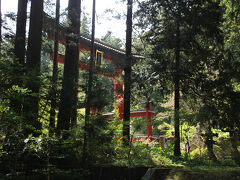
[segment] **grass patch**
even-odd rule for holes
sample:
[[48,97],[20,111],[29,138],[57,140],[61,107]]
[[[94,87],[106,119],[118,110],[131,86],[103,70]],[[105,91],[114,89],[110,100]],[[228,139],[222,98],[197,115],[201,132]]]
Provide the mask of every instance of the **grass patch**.
[[192,179],[197,180],[203,180],[201,179],[208,180],[233,180],[231,179],[236,180],[240,179],[240,168],[238,167],[231,167],[223,166],[225,167],[213,166],[197,166],[193,167],[185,167],[181,169],[173,169],[170,173],[166,179],[167,180],[188,180]]

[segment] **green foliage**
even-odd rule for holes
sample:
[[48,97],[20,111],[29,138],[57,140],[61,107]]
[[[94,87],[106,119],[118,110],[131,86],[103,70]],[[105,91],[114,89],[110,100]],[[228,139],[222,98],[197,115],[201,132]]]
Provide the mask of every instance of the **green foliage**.
[[[227,147],[220,145],[214,145],[213,148],[214,153],[219,161],[220,164],[223,165],[228,165],[228,161],[229,162],[229,166],[234,165],[232,166],[236,165],[235,161],[233,160],[228,159],[226,158],[231,156],[229,155],[231,155],[227,149],[224,149]],[[190,152],[190,156],[192,160],[200,160],[198,161],[204,160],[208,160],[209,158],[207,154],[207,149],[205,148],[197,148]],[[230,163],[233,162],[232,164]],[[225,161],[226,159],[226,163]]]
[[202,149],[197,148],[190,153],[190,157],[194,159],[202,159],[207,158],[206,154],[207,156],[207,149],[206,148]]
[[221,161],[220,159],[220,164],[223,166],[237,166],[236,162],[234,160],[230,159],[222,159]]
[[3,100],[4,101],[0,101],[0,117],[1,115],[0,123],[2,127],[1,130],[1,135],[6,136],[6,135],[13,136],[13,139],[16,134],[16,133],[20,133],[22,137],[26,133],[26,129],[32,129],[33,127],[25,121],[22,115],[15,111],[12,107],[13,106],[11,103],[13,100],[19,102],[23,102],[25,97],[31,95],[29,90],[25,88],[19,87],[18,85],[14,85],[9,89],[8,89],[4,92],[6,96],[2,96]]
[[164,135],[166,137],[172,136],[172,134],[173,130],[171,125],[167,123],[162,121],[162,123],[157,127],[160,132],[159,136],[160,135]]
[[152,160],[158,165],[169,165],[173,164],[173,159],[172,161],[173,153],[173,149],[174,149],[173,145],[169,144],[166,148],[162,148],[158,146],[160,145],[156,145],[151,148],[151,150]]
[[[99,114],[94,115],[89,119],[87,139],[87,165],[114,165],[131,167],[136,166],[160,166],[182,164],[199,167],[198,171],[217,166],[236,166],[237,161],[233,160],[232,151],[229,134],[220,130],[228,131],[235,135],[239,135],[240,69],[239,49],[240,45],[239,2],[226,0],[218,1],[214,0],[200,1],[189,0],[183,1],[147,0],[141,2],[137,13],[138,24],[142,31],[140,39],[134,39],[134,49],[146,58],[138,60],[133,67],[132,109],[143,109],[142,100],[153,100],[152,107],[158,114],[152,118],[152,122],[154,135],[168,137],[172,136],[173,100],[169,95],[173,92],[175,48],[177,11],[179,7],[181,12],[180,20],[181,58],[180,69],[181,89],[182,95],[180,116],[181,120],[181,141],[183,147],[189,144],[190,152],[177,161],[173,156],[173,147],[171,143],[167,144],[165,148],[161,148],[158,143],[147,141],[131,141],[128,147],[123,146],[121,137],[122,123],[116,127],[116,122],[104,118],[101,113],[113,110],[113,80],[98,76],[94,76],[93,107],[99,110]],[[14,64],[15,58],[12,52],[13,48],[14,33],[9,31],[4,38],[0,60],[0,159],[1,163],[0,168],[5,174],[10,173],[14,175],[17,171],[22,172],[31,170],[35,172],[39,172],[43,175],[51,171],[56,173],[57,179],[75,179],[89,175],[87,171],[76,172],[62,169],[70,169],[81,166],[84,129],[84,118],[79,116],[77,126],[68,131],[64,132],[59,136],[48,136],[50,101],[52,97],[51,82],[52,64],[49,60],[49,55],[52,51],[52,42],[48,41],[47,37],[43,37],[43,42],[41,68],[41,76],[29,73],[25,75],[24,68],[18,64]],[[27,98],[32,99],[39,96],[39,125],[44,129],[36,131],[36,125],[28,118],[30,114],[24,114],[23,108]],[[218,160],[217,163],[208,159],[207,151],[202,134],[206,133],[209,126],[211,132],[219,134],[214,138],[215,144],[213,150]],[[146,118],[136,118],[131,120],[131,134],[146,133]],[[84,102],[86,89],[87,72],[80,72],[79,100]],[[121,40],[113,36],[110,31],[101,40],[117,48],[121,48],[123,44]],[[89,18],[85,12],[82,17],[81,33],[89,36]],[[26,84],[38,85],[42,85],[39,93],[33,93],[26,88]],[[105,60],[101,71],[112,71],[114,66]],[[89,53],[84,51],[80,55],[80,60],[89,63]],[[60,88],[62,74],[60,74],[58,82],[57,95],[57,104],[59,101]],[[64,54],[64,47],[60,47],[60,54]],[[237,141],[235,145],[240,153],[240,147]],[[9,18],[14,18],[14,14],[9,14]],[[60,73],[64,66],[60,65]]]
[[135,140],[131,142],[129,147],[126,147],[122,146],[122,144],[121,140],[119,140],[117,146],[115,144],[115,150],[114,148],[115,155],[114,162],[113,160],[113,165],[122,166],[128,166],[132,167],[141,166],[155,166],[170,165],[174,162],[172,160],[173,154],[173,147],[174,146],[170,145],[165,148],[161,148],[157,142],[152,142],[148,140]]
[[83,7],[83,11],[81,20],[81,24],[80,33],[87,36],[90,36],[90,29],[89,31],[90,27],[90,21],[89,14],[85,13],[85,9]]
[[115,136],[114,128],[115,130],[115,125],[113,121],[105,119],[101,114],[96,115],[92,117],[88,126],[88,132],[89,132],[87,137],[88,143],[87,151],[88,153],[88,159],[89,163],[99,164],[104,163],[108,163],[112,161],[114,150],[113,152],[114,146]]
[[123,45],[123,44],[122,40],[113,36],[111,31],[108,31],[105,36],[102,37],[101,40],[102,41],[116,48],[117,48],[121,49]]
[[25,97],[31,95],[29,90],[23,88],[16,85],[13,85],[10,89],[6,90],[5,93],[4,101],[0,101],[0,120],[1,128],[0,132],[1,142],[1,157],[0,155],[1,160],[5,161],[3,169],[12,171],[14,173],[21,167],[23,162],[19,160],[24,157],[25,149],[24,141],[29,131],[34,132],[35,130],[34,126],[27,122],[23,116],[17,112],[13,110],[11,103],[14,100],[22,103]]

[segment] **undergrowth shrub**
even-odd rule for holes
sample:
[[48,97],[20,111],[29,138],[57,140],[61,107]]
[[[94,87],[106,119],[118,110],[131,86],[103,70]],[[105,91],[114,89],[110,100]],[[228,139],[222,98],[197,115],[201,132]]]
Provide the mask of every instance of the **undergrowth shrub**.
[[[208,159],[207,150],[207,148],[197,148],[191,152],[190,153],[190,157],[193,159]],[[217,145],[213,145],[213,149],[215,156],[216,154],[217,159],[221,160],[221,159],[225,158],[226,154],[224,150],[219,146]]]

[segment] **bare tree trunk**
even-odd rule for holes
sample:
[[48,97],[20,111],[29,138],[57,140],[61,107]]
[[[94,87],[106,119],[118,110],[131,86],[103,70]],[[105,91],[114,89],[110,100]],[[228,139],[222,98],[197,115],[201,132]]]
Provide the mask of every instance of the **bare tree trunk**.
[[81,0],[69,0],[68,9],[69,26],[66,38],[66,50],[65,54],[64,73],[63,78],[60,104],[59,109],[58,120],[57,127],[58,131],[63,130],[69,130],[71,121],[75,121],[73,114],[76,114],[76,111],[77,107],[75,102],[77,101],[73,98],[77,97],[76,92],[77,94],[78,85],[79,67],[78,69],[79,53],[79,47],[80,25],[80,12]]
[[132,43],[132,0],[128,0],[127,5],[127,20],[126,25],[127,23],[126,38],[126,58],[124,66],[124,109],[123,128],[123,136],[124,144],[127,145],[129,144],[130,140],[130,106],[131,86],[131,69],[132,53],[131,49]]
[[[26,49],[25,51],[26,34],[26,30],[27,10],[27,6],[28,0],[19,0],[18,3],[17,22],[16,33],[15,42],[14,51],[16,58],[16,59],[14,63],[14,71],[16,75],[15,77],[14,75],[14,84],[16,84],[20,86],[22,86],[23,82],[22,76],[24,75],[23,68],[24,68],[25,60],[25,55]],[[15,112],[19,113],[20,114],[22,110],[22,102],[19,101],[18,98],[12,98],[11,101],[11,106]]]
[[174,125],[175,131],[174,148],[174,154],[175,156],[179,156],[181,155],[180,148],[180,141],[179,120],[179,101],[180,97],[179,76],[180,56],[180,25],[179,20],[180,16],[179,14],[176,20],[176,40],[175,57],[175,75],[174,79],[175,89],[174,106]]
[[0,1],[0,54],[1,56],[1,52],[2,40],[2,19],[1,6],[1,0]]
[[50,116],[50,128],[49,130],[50,134],[53,134],[55,127],[55,120],[57,104],[56,99],[57,84],[58,76],[58,58],[59,40],[59,28],[60,10],[60,0],[56,0],[56,11],[55,15],[56,15],[55,23],[55,27],[54,44],[54,55],[53,66],[52,83],[51,103]]
[[43,0],[32,0],[31,3],[30,21],[29,32],[28,42],[27,57],[26,61],[27,69],[28,83],[27,81],[26,86],[36,95],[29,97],[28,97],[24,100],[26,101],[24,109],[27,120],[37,129],[41,129],[41,125],[38,121],[39,100],[40,78],[39,79],[40,73],[41,52],[42,38],[42,34],[43,12]]
[[96,2],[97,1],[93,0],[92,21],[92,29],[91,46],[91,53],[90,62],[89,75],[88,84],[86,104],[85,114],[85,118],[84,135],[83,153],[83,155],[82,159],[84,163],[86,159],[86,151],[87,143],[88,127],[88,123],[90,116],[91,105],[90,104],[92,95],[93,77],[94,59],[94,54],[95,50],[94,46],[95,34],[95,12]]
[[[41,54],[42,34],[43,13],[43,0],[39,0],[37,1],[31,1],[30,23],[29,30],[28,46],[27,53],[27,62],[26,60],[27,67],[29,71],[35,70],[39,75],[40,70]],[[37,90],[40,88],[38,87],[37,86],[38,89]]]
[[18,59],[19,65],[20,63],[23,67],[25,63],[25,51],[26,33],[26,29],[27,11],[27,6],[28,0],[18,0],[18,4],[17,21],[16,36],[15,41],[15,45],[14,49],[16,57]]

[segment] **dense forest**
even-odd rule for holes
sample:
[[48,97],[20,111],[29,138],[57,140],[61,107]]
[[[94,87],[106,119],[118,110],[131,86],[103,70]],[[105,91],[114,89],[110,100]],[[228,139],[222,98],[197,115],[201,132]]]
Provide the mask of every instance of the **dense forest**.
[[[239,179],[240,175],[240,26],[240,2],[236,0],[122,0],[115,1],[125,7],[127,13],[117,18],[123,18],[127,24],[117,24],[113,26],[126,26],[125,41],[106,29],[106,34],[100,38],[95,37],[97,11],[96,6],[100,1],[92,0],[92,15],[87,14],[81,0],[68,0],[68,6],[62,13],[61,0],[15,0],[18,5],[17,12],[3,13],[0,0],[0,179],[173,179]],[[115,9],[109,9],[105,11],[114,18]],[[16,26],[8,26],[10,21],[15,22]]]

